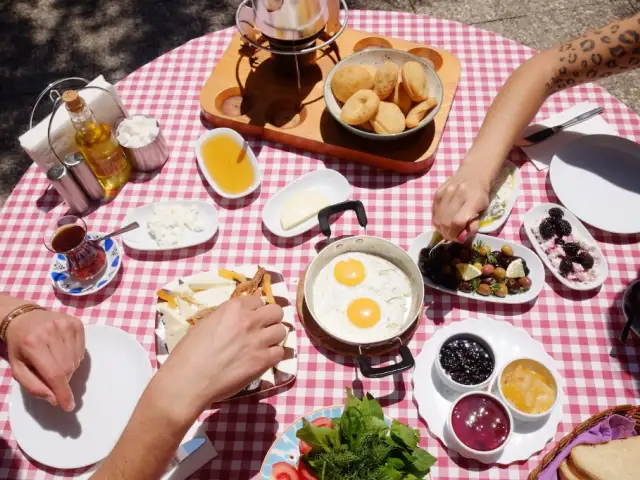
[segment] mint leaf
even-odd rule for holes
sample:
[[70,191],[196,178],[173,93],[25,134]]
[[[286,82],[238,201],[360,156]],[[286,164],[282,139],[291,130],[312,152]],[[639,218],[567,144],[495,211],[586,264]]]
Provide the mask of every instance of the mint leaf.
[[303,427],[299,430],[296,433],[297,438],[305,442],[312,447],[312,451],[330,451],[334,442],[330,437],[335,436],[334,430],[324,427],[318,427],[312,424],[305,419],[303,419]]
[[415,469],[424,474],[428,473],[433,465],[436,463],[436,458],[430,454],[426,451],[420,448],[416,448],[412,453],[413,460],[412,463]]
[[360,406],[360,410],[364,416],[371,416],[379,419],[384,420],[384,414],[382,408],[379,403],[374,397],[368,394],[362,399]]
[[352,390],[350,388],[346,388],[347,396],[346,400],[345,401],[345,410],[349,408],[357,408],[359,409],[361,402],[361,400],[357,399],[353,394]]
[[411,428],[407,426],[396,420],[393,420],[391,427],[391,434],[394,439],[398,439],[411,451],[415,450],[417,446],[420,439],[419,431]]

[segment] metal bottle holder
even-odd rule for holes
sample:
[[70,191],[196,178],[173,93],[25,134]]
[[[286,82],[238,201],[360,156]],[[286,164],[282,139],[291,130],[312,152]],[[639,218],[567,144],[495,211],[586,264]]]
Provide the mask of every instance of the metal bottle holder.
[[[60,92],[54,88],[62,83],[70,81],[75,81],[85,83],[81,88],[75,88],[79,91],[90,89],[100,90],[107,93],[113,100],[122,114],[122,116],[116,119],[114,125],[114,132],[117,136],[117,128],[123,120],[132,118],[126,114],[115,95],[103,87],[87,85],[91,82],[81,77],[67,77],[51,83],[39,94],[31,113],[30,117],[29,128],[33,128],[33,120],[35,112],[42,99],[47,93],[53,103],[53,107],[50,116],[47,132],[47,140],[51,150],[60,163],[62,163],[62,159],[55,150],[51,140],[51,128],[54,117],[62,103]],[[158,128],[158,134],[149,144],[135,148],[131,148],[123,146],[129,153],[128,157],[137,171],[151,171],[161,167],[167,161],[169,154],[168,146],[160,128],[160,124],[156,121]]]

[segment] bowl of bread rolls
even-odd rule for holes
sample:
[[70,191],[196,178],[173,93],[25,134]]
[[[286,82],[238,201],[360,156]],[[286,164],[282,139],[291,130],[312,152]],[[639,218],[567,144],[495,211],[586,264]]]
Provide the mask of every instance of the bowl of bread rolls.
[[406,137],[423,128],[431,122],[437,113],[443,100],[443,88],[441,80],[430,64],[423,59],[405,51],[383,48],[370,48],[353,54],[338,62],[325,79],[324,90],[324,99],[330,114],[345,128],[356,135],[373,140],[393,140]]

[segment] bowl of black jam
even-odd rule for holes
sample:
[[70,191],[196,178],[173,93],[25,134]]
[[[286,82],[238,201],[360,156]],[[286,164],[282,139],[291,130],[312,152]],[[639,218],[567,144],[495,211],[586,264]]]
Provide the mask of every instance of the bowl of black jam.
[[471,333],[457,333],[445,339],[440,346],[435,361],[436,370],[444,385],[458,392],[466,392],[474,390],[483,390],[488,386],[495,372],[496,363],[494,350],[488,340],[479,335]]

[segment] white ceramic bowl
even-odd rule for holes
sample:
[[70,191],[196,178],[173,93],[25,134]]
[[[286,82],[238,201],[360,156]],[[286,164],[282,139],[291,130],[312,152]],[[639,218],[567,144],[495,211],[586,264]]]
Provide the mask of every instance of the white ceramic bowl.
[[[622,301],[622,305],[623,312],[625,319],[625,324],[629,320],[629,316],[630,312],[625,307],[626,304],[630,304],[631,301],[630,296],[632,291],[636,285],[640,283],[640,278],[630,283],[624,292]],[[637,324],[637,322],[632,322],[631,329],[635,334],[640,336],[640,325]]]
[[520,169],[513,163],[507,160],[504,165],[513,168],[513,187],[509,196],[506,201],[504,214],[479,227],[478,232],[481,233],[490,233],[499,230],[506,222],[521,191],[521,176]]
[[[473,391],[461,395],[452,405],[447,417],[447,426],[454,444],[456,451],[466,458],[471,458],[483,463],[495,463],[496,459],[499,458],[505,447],[509,442],[512,436],[514,428],[514,423],[513,418],[509,409],[501,399],[490,393]],[[481,395],[492,398],[503,408],[509,420],[509,432],[504,442],[496,449],[488,451],[480,451],[469,447],[460,440],[453,429],[452,422],[452,417],[455,406],[464,398],[473,395]]]
[[[353,54],[338,62],[326,77],[324,85],[324,97],[327,108],[336,121],[349,131],[361,137],[373,140],[380,140],[384,141],[401,139],[408,136],[423,128],[432,121],[439,110],[443,100],[443,88],[442,83],[438,75],[429,63],[423,59],[407,52],[399,50],[382,48],[370,48]],[[387,61],[395,62],[400,68],[408,61],[415,61],[422,65],[426,74],[429,88],[429,96],[436,99],[437,104],[419,124],[415,127],[396,134],[384,135],[368,132],[346,124],[340,119],[341,107],[334,95],[331,88],[331,81],[333,76],[341,67],[353,65],[369,65],[379,68]]]
[[[608,277],[608,264],[603,254],[596,241],[585,227],[575,215],[565,208],[559,205],[551,203],[544,203],[536,206],[531,209],[525,214],[524,219],[523,227],[528,238],[534,249],[547,268],[562,284],[571,289],[576,290],[589,290],[600,287],[604,283]],[[582,283],[573,282],[562,276],[557,268],[554,267],[542,247],[532,229],[540,219],[548,216],[548,210],[552,208],[559,208],[564,214],[563,218],[569,222],[572,228],[572,234],[574,234],[585,243],[595,247],[594,258],[598,261],[598,265],[600,269],[598,275],[592,282]]]
[[[244,197],[254,192],[261,183],[262,177],[262,173],[260,169],[256,158],[250,146],[242,136],[234,130],[227,128],[215,128],[204,133],[197,139],[195,147],[198,164],[203,175],[209,184],[217,194],[224,198],[231,199],[236,199]],[[201,151],[201,147],[205,141],[216,136],[228,136],[234,139],[240,145],[246,147],[246,152],[254,170],[255,176],[253,184],[244,191],[236,194],[231,194],[224,192],[211,176],[205,164]]]
[[[490,341],[484,336],[473,333],[456,333],[444,339],[441,343],[437,350],[435,361],[436,372],[443,383],[448,387],[455,391],[464,393],[474,391],[485,390],[494,378],[496,371],[496,359],[494,351]],[[444,345],[449,342],[458,339],[469,339],[475,341],[485,347],[489,352],[494,362],[494,367],[492,373],[486,380],[479,384],[469,385],[461,384],[453,380],[444,370],[440,362],[440,357],[441,351]]]
[[[519,421],[528,422],[538,421],[549,416],[549,415],[555,408],[558,402],[560,396],[558,393],[559,385],[559,381],[553,370],[545,365],[541,362],[527,357],[522,357],[511,360],[501,368],[499,374],[494,378],[497,385],[495,389],[498,393],[499,397],[508,408],[513,418]],[[515,362],[523,360],[529,361],[538,365],[544,369],[554,381],[556,389],[556,394],[554,402],[548,410],[539,414],[529,414],[521,411],[514,407],[507,399],[502,390],[502,377],[506,368]],[[493,390],[493,386],[490,390]]]

